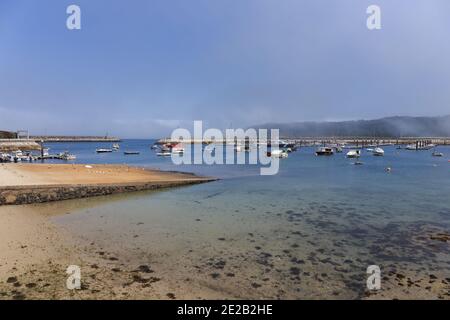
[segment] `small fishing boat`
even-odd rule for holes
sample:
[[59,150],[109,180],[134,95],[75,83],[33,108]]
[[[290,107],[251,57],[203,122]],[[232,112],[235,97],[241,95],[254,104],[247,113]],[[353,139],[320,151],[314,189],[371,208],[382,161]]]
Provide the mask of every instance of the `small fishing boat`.
[[415,144],[413,144],[407,145],[405,149],[408,150],[429,150],[435,147],[437,145],[431,144],[424,145],[420,145],[417,143]]
[[119,150],[120,149],[120,145],[116,143],[112,145],[112,149],[115,151]]
[[59,154],[59,158],[62,160],[70,161],[71,160],[76,160],[76,156],[72,154],[71,155],[68,151],[64,151],[66,152],[63,152]]
[[374,149],[373,150],[372,152],[374,156],[384,156],[384,152],[385,153],[383,149],[378,147]]
[[444,154],[440,152],[434,151],[432,154],[433,157],[443,157],[444,155]]
[[100,153],[110,153],[114,151],[112,149],[100,148],[99,148],[95,150],[97,151],[95,152]]
[[350,150],[346,155],[347,158],[359,158],[361,155],[361,151],[359,150]]
[[286,158],[288,157],[288,153],[284,150],[280,149],[278,149],[270,152],[268,152],[268,156],[276,158]]
[[124,155],[138,155],[141,153],[138,151],[124,151]]
[[318,156],[329,156],[334,154],[333,148],[329,147],[321,147],[317,149],[315,153],[317,157]]

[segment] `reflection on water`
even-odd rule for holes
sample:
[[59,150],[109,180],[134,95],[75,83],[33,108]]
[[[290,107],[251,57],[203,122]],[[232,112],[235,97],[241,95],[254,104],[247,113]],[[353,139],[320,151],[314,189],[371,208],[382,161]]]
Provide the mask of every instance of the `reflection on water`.
[[[168,190],[63,202],[43,205],[50,212],[71,214],[56,215],[52,219],[78,237],[81,243],[95,243],[96,247],[109,252],[130,264],[146,263],[151,265],[161,277],[172,284],[175,290],[188,286],[192,288],[203,287],[222,292],[224,297],[277,298],[355,298],[365,296],[366,266],[373,264],[379,265],[384,275],[383,285],[389,288],[422,289],[426,292],[426,285],[408,280],[407,275],[422,279],[429,276],[447,277],[450,264],[448,243],[430,240],[430,235],[450,231],[450,165],[445,158],[440,159],[431,157],[431,152],[410,152],[387,147],[386,156],[377,158],[365,153],[362,158],[364,166],[355,166],[341,154],[330,157],[314,157],[312,148],[305,148],[293,154],[281,163],[281,172],[276,176],[258,176],[256,167],[236,166],[210,167],[196,166],[181,168],[171,166],[170,159],[152,161],[151,151],[147,149],[146,162],[137,164],[184,170],[214,175],[214,169],[225,179],[211,183]],[[444,153],[450,155],[450,148],[441,148]],[[387,166],[392,167],[391,174],[384,171]]]

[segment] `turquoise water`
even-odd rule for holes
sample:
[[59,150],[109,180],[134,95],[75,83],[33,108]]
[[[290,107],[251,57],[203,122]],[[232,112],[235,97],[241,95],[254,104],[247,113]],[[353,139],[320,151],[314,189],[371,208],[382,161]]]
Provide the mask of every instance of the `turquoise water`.
[[[54,221],[64,227],[83,242],[95,242],[96,246],[113,253],[128,263],[149,263],[183,297],[205,297],[205,291],[219,293],[224,297],[237,298],[357,298],[364,297],[367,265],[378,264],[385,276],[382,285],[389,297],[418,290],[426,295],[429,290],[417,285],[404,291],[395,275],[401,273],[415,279],[424,279],[432,274],[443,278],[450,277],[450,253],[447,243],[429,240],[431,234],[450,231],[450,147],[437,147],[445,156],[441,158],[431,157],[431,151],[407,151],[385,146],[385,157],[375,157],[364,151],[361,160],[365,165],[355,166],[343,153],[328,157],[315,157],[313,148],[302,148],[281,161],[279,174],[272,176],[259,176],[259,166],[242,165],[238,166],[174,166],[169,158],[159,158],[150,148],[152,140],[127,140],[122,142],[120,152],[107,154],[95,154],[96,147],[110,147],[110,144],[81,143],[73,144],[49,144],[52,153],[67,150],[77,155],[77,163],[120,163],[172,170],[186,171],[220,177],[220,181],[156,192],[147,192],[93,199],[84,199],[70,202],[69,214],[53,217]],[[139,156],[123,156],[123,150],[140,150]],[[391,173],[386,172],[385,167],[392,167]]]

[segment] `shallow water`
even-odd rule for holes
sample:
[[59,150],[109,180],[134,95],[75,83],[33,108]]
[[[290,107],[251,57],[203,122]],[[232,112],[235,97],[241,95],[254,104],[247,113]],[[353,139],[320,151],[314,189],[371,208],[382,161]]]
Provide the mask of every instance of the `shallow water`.
[[[313,148],[303,148],[281,161],[280,173],[275,176],[260,176],[257,166],[173,166],[169,158],[158,158],[150,148],[152,141],[128,140],[121,144],[122,149],[141,150],[140,156],[125,156],[121,153],[96,155],[94,150],[103,144],[82,143],[78,144],[51,144],[52,152],[58,152],[67,149],[76,154],[80,163],[124,163],[173,170],[187,171],[221,177],[220,181],[156,192],[143,192],[134,194],[64,202],[57,205],[59,210],[71,213],[52,217],[53,221],[67,229],[85,244],[94,243],[96,247],[111,253],[127,264],[148,263],[178,291],[191,285],[194,289],[204,287],[232,298],[362,298],[366,291],[366,267],[373,264],[379,265],[386,276],[382,285],[389,290],[397,289],[399,283],[395,275],[399,273],[422,278],[432,274],[443,278],[450,277],[450,259],[448,243],[430,241],[430,234],[450,231],[450,147],[437,148],[446,155],[442,158],[431,157],[431,151],[409,151],[386,147],[386,157],[374,157],[363,151],[363,166],[356,166],[342,154],[326,157],[315,157]],[[202,297],[202,292],[193,290],[193,297]],[[389,174],[385,170],[387,166],[393,168]]]

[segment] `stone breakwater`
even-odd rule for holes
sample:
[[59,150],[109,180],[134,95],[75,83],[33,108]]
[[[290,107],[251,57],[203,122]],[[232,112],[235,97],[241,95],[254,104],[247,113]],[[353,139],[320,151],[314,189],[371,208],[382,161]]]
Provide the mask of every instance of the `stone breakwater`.
[[28,139],[0,139],[0,152],[9,152],[19,150],[23,151],[40,150],[40,146],[36,141]]
[[196,179],[190,179],[175,181],[165,181],[136,183],[114,184],[73,185],[47,185],[0,187],[0,205],[18,205],[48,202],[107,195],[122,193],[175,187],[209,182],[217,180],[212,178],[200,178]]

